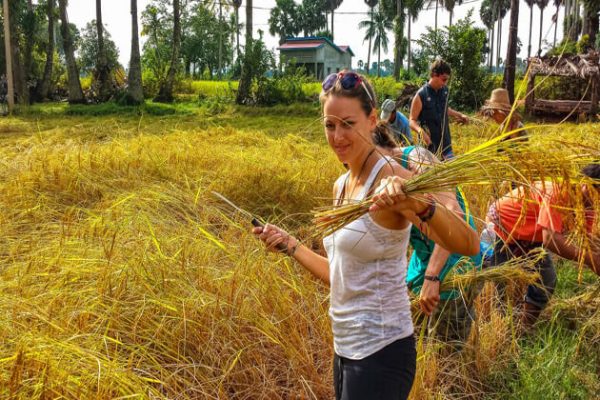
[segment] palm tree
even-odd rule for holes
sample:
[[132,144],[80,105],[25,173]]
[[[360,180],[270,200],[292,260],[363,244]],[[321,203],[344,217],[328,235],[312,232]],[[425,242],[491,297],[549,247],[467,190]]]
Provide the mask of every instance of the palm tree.
[[533,21],[533,8],[536,3],[537,0],[525,0],[530,10],[529,34],[528,45],[527,58],[528,60],[531,56],[532,33]]
[[600,11],[600,2],[597,0],[583,0],[583,27],[582,34],[584,35],[588,34],[590,43],[594,45],[596,41],[596,37],[598,33],[599,19],[598,15]]
[[247,0],[246,5],[246,26],[245,49],[245,54],[242,66],[240,80],[238,87],[238,90],[236,98],[236,103],[241,104],[245,103],[249,96],[252,79],[249,62],[249,53],[252,43],[253,19],[253,0]]
[[111,95],[111,85],[109,77],[110,73],[106,54],[106,50],[104,45],[103,34],[102,11],[102,0],[96,0],[96,23],[98,42],[98,57],[96,69],[99,83],[99,96],[102,101],[106,101]]
[[334,39],[334,13],[335,9],[339,8],[343,0],[326,0],[327,8],[327,9],[331,11],[331,36],[332,42]]
[[239,26],[240,28],[239,21],[239,9],[242,4],[242,0],[233,0],[232,3],[234,7],[235,11],[235,20],[236,28],[235,26],[236,38],[236,55],[237,53],[236,59],[239,59],[240,55],[239,36]]
[[425,0],[406,0],[406,6],[408,17],[408,23],[407,42],[408,46],[407,53],[407,70],[410,71],[411,67],[412,58],[411,45],[412,38],[411,37],[411,22],[416,22],[419,13],[425,5]]
[[[374,13],[374,7],[378,4],[378,0],[365,0],[365,2],[370,8],[369,16],[370,18],[371,24],[372,24]],[[367,74],[369,74],[370,66],[370,60],[372,44],[372,36],[369,36],[368,52],[367,56],[366,73]]]
[[490,40],[489,44],[489,48],[488,67],[490,71],[492,70],[494,55],[494,38],[496,15],[497,11],[493,4],[491,0],[484,0],[481,4],[479,13],[482,21],[484,25],[488,28]]
[[173,38],[170,64],[166,79],[161,84],[158,95],[155,97],[154,101],[161,102],[167,102],[169,103],[173,101],[173,88],[175,77],[179,62],[179,54],[181,42],[180,6],[180,0],[173,0]]
[[394,28],[394,40],[395,44],[394,49],[394,62],[393,75],[395,80],[398,81],[400,77],[400,70],[402,66],[403,62],[404,30],[405,15],[404,8],[402,0],[396,0],[395,18],[393,22]]
[[463,2],[463,0],[443,0],[444,5],[446,9],[449,13],[449,26],[452,26],[453,18],[453,11],[456,5],[461,5]]
[[555,25],[554,28],[553,47],[557,46],[556,45],[557,33],[558,23],[559,9],[563,2],[563,0],[554,0],[554,4],[556,8],[556,13],[553,15],[552,20]]
[[3,19],[4,29],[5,51],[6,65],[7,95],[8,113],[12,114],[14,107],[14,89],[13,82],[12,59],[10,19],[9,4],[8,0],[3,0],[3,11],[4,21]]
[[504,86],[508,91],[511,104],[514,102],[514,87],[516,63],[517,44],[518,34],[519,0],[511,0],[511,11],[509,31],[509,38],[504,74]]
[[79,72],[74,53],[74,44],[69,25],[67,10],[67,0],[58,0],[61,24],[60,28],[67,67],[68,85],[68,89],[69,95],[68,100],[70,104],[78,103],[82,103],[85,101],[79,78]]
[[538,57],[541,56],[542,49],[541,45],[542,45],[543,23],[543,18],[544,10],[548,4],[550,0],[536,0],[537,5],[540,9],[540,28],[539,35],[538,50],[538,54],[537,52]]
[[41,101],[47,98],[50,88],[53,67],[54,45],[55,38],[54,33],[55,29],[54,25],[55,17],[55,0],[48,0],[46,7],[46,12],[48,20],[48,42],[46,48],[46,60],[42,79],[36,89],[36,100]]
[[511,4],[511,0],[497,0],[494,2],[497,9],[497,15],[498,27],[496,57],[496,69],[498,69],[500,65],[500,58],[501,60],[500,54],[502,39],[502,21],[509,9]]
[[393,24],[388,17],[380,5],[377,11],[373,14],[369,20],[364,20],[359,23],[359,27],[367,30],[364,41],[370,38],[373,40],[373,53],[377,52],[378,56],[377,69],[377,75],[379,78],[381,70],[380,66],[381,56],[381,50],[387,52],[389,41],[387,35],[387,31],[393,29]]
[[144,100],[142,82],[141,61],[140,57],[138,29],[137,10],[137,0],[131,0],[130,4],[130,8],[132,23],[132,30],[131,51],[129,67],[127,94],[127,101],[133,104],[141,104]]

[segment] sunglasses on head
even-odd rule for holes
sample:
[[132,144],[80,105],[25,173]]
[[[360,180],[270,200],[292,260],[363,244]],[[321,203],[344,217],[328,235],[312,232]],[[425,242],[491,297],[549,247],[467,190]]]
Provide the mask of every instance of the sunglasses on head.
[[375,102],[365,84],[362,78],[357,73],[353,72],[340,72],[338,73],[333,73],[326,77],[322,84],[322,89],[326,92],[333,88],[333,87],[339,79],[341,85],[344,90],[348,90],[355,89],[361,85],[369,98],[374,107]]

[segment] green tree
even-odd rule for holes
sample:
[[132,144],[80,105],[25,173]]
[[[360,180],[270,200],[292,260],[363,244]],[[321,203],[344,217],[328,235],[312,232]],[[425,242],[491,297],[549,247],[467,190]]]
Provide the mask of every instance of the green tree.
[[253,0],[247,0],[246,5],[246,32],[244,57],[241,69],[241,74],[236,99],[236,103],[243,104],[249,100],[250,94],[250,90],[253,78],[254,71],[252,67],[252,55],[251,50],[253,41],[252,37],[253,23]]
[[[370,60],[372,45],[372,35],[369,35],[368,44],[368,49],[366,67],[366,73],[369,74],[370,64]],[[368,14],[372,24],[372,19],[374,15],[374,7],[378,4],[378,0],[365,0],[365,2],[368,6],[370,9],[369,14]]]
[[463,2],[463,0],[444,0],[443,2],[444,6],[449,13],[449,26],[452,26],[453,20],[453,15],[454,9],[456,5],[461,5]]
[[543,29],[544,15],[544,11],[547,6],[549,2],[549,0],[535,0],[537,5],[540,9],[540,27],[539,34],[538,51],[537,53],[538,57],[541,56],[542,50],[542,41]]
[[326,0],[326,5],[327,9],[331,12],[331,39],[333,42],[334,36],[334,12],[341,4],[343,0]]
[[425,6],[425,0],[406,0],[406,6],[408,19],[407,46],[407,53],[408,57],[407,64],[407,69],[410,73],[411,68],[412,56],[411,46],[412,40],[411,28],[413,20],[415,23],[417,19],[420,12]]
[[377,53],[378,57],[377,66],[377,76],[380,76],[381,50],[387,53],[389,41],[387,35],[387,31],[393,29],[393,23],[389,19],[385,12],[380,6],[370,18],[359,23],[359,27],[366,30],[364,40],[373,39],[373,54]]
[[300,19],[299,9],[294,0],[276,0],[276,6],[270,10],[269,25],[269,33],[274,36],[279,36],[279,44],[283,43],[287,37],[297,35],[301,30],[299,23]]
[[514,94],[514,87],[516,67],[516,55],[518,51],[518,28],[519,6],[519,0],[511,0],[511,12],[509,32],[509,40],[507,49],[506,64],[504,72],[504,77],[503,86],[507,89],[511,103],[514,102],[515,97]]
[[472,11],[469,11],[466,17],[458,21],[453,26],[440,29],[436,31],[429,27],[417,42],[420,46],[422,54],[430,63],[436,57],[441,57],[452,65],[452,78],[450,82],[451,97],[450,101],[452,108],[459,108],[464,107],[473,109],[479,107],[489,92],[490,86],[490,81],[484,69],[480,67],[482,59],[482,53],[486,38],[485,30],[476,27],[472,18]]
[[488,30],[489,34],[488,51],[488,67],[491,72],[493,64],[494,54],[494,45],[495,27],[495,23],[497,19],[497,9],[492,1],[493,0],[483,0],[480,6],[479,14],[482,21],[484,25]]
[[79,78],[79,71],[74,54],[75,52],[75,47],[73,37],[69,26],[67,10],[67,0],[58,0],[59,6],[59,11],[61,22],[61,26],[60,28],[67,67],[68,85],[69,98],[68,99],[70,104],[81,103],[85,101]]
[[139,45],[138,25],[137,14],[137,0],[131,0],[130,5],[130,11],[132,23],[132,32],[131,51],[129,67],[127,93],[125,99],[128,104],[141,104],[144,100],[143,93],[142,78],[141,61]]
[[299,8],[299,15],[300,25],[305,36],[311,36],[327,27],[327,19],[325,15],[326,5],[325,0],[303,0]]
[[[95,70],[98,73],[98,60],[100,56],[100,49],[96,26],[97,22],[94,20],[87,23],[81,32],[81,36],[79,40],[79,64],[81,72],[85,74],[93,74]],[[104,44],[106,55],[106,68],[108,68],[109,73],[119,65],[118,60],[119,52],[109,32],[104,27]]]
[[173,95],[173,88],[176,74],[179,67],[179,57],[181,42],[181,30],[180,7],[180,0],[172,0],[173,10],[173,19],[172,44],[170,61],[166,79],[161,83],[158,95],[154,99],[154,101],[171,103],[174,100]]
[[529,8],[530,13],[529,22],[529,35],[528,44],[527,59],[531,58],[532,39],[533,17],[533,8],[536,3],[536,0],[525,0],[525,1]]
[[44,71],[41,79],[36,86],[36,100],[41,101],[47,98],[49,94],[54,64],[55,42],[55,27],[56,13],[55,0],[48,0],[45,6],[47,19],[47,40],[45,48],[45,62]]

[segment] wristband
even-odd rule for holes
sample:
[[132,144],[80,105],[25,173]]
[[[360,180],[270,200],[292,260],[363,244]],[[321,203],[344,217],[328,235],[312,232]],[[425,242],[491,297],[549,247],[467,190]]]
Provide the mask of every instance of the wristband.
[[296,244],[289,249],[288,248],[287,254],[289,257],[293,257],[298,248],[300,244],[300,243],[296,238]]
[[424,275],[424,279],[427,280],[434,282],[440,282],[440,279],[438,275]]
[[427,197],[430,201],[427,208],[421,212],[417,213],[416,212],[417,217],[422,221],[420,222],[426,222],[432,218],[435,212],[436,208],[436,204],[434,199],[430,196]]

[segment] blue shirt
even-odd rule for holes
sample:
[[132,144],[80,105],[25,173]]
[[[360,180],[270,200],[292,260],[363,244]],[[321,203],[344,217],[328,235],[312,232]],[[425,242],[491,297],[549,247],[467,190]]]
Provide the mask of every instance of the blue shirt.
[[405,115],[398,111],[396,111],[396,117],[393,123],[389,123],[389,125],[395,138],[398,143],[403,144],[410,145],[412,142],[412,136],[408,118]]

